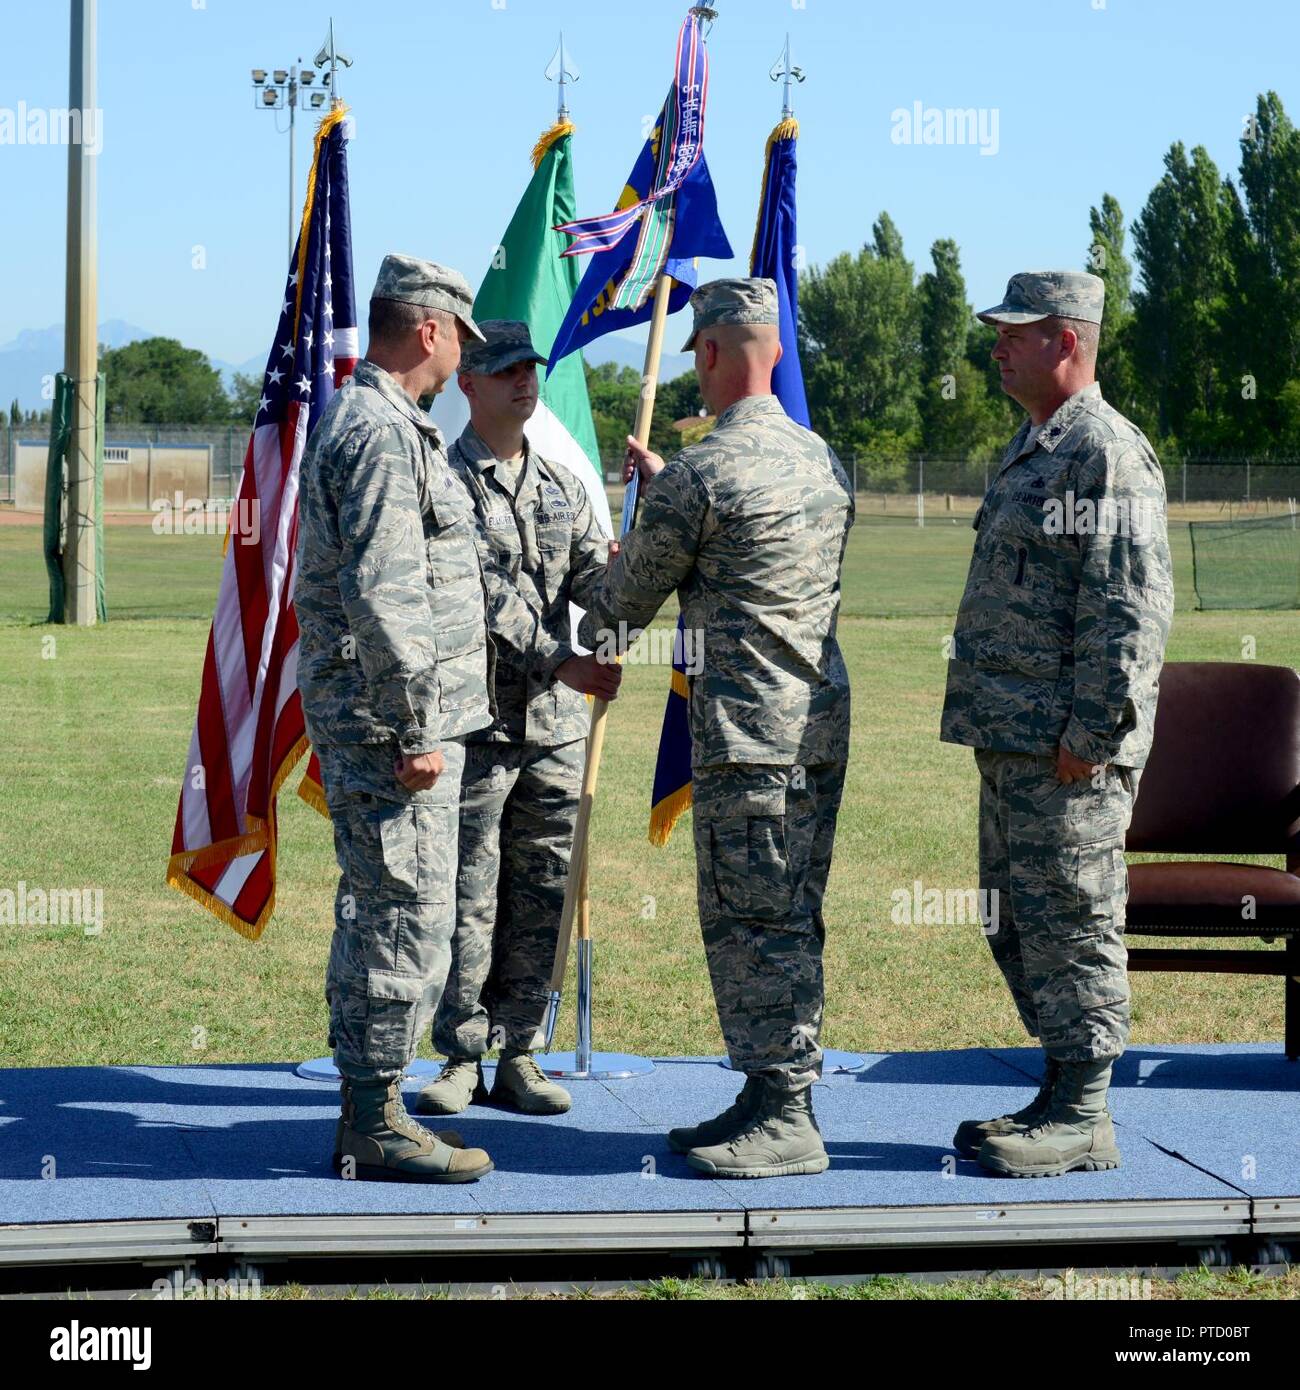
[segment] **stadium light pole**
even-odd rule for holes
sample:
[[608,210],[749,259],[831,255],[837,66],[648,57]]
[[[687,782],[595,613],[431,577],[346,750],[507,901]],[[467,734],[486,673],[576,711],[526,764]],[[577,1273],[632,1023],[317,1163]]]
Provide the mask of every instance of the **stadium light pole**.
[[96,193],[96,155],[85,150],[85,121],[96,118],[96,40],[97,0],[71,0],[69,109],[80,113],[82,139],[69,139],[66,266],[65,369],[72,391],[69,445],[67,449],[67,525],[63,562],[65,593],[64,622],[92,626],[97,621],[96,540],[97,288]]
[[326,101],[325,91],[318,89],[312,90],[317,74],[312,68],[301,68],[296,64],[289,69],[251,69],[251,79],[255,107],[262,110],[279,111],[287,108],[289,113],[288,238],[290,257],[293,252],[296,236],[295,177],[295,116],[300,100],[300,89],[309,89],[301,94],[304,101],[313,109],[320,109]]
[[[329,100],[331,107],[339,105],[337,90],[337,69],[340,65],[350,67],[353,59],[336,48],[332,18],[326,38],[314,60],[315,68],[301,68],[302,59],[289,69],[251,69],[251,80],[255,108],[262,110],[279,111],[287,108],[289,112],[288,246],[291,258],[296,241],[297,221],[295,199],[295,118],[300,99],[312,110],[320,111]],[[318,74],[321,80],[319,88],[314,86]]]

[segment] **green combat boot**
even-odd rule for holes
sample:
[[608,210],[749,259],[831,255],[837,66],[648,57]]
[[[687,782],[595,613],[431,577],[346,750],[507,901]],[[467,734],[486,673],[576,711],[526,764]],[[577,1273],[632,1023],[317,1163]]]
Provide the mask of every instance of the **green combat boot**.
[[345,1078],[341,1085],[342,1105],[341,1130],[334,1157],[334,1167],[341,1177],[375,1181],[470,1182],[493,1170],[493,1165],[485,1150],[451,1147],[409,1116],[404,1108],[399,1081],[362,1081]]
[[471,1102],[484,1103],[488,1097],[483,1076],[481,1058],[447,1058],[436,1079],[420,1090],[415,1105],[416,1113],[431,1115],[445,1115],[460,1114]]
[[1044,1117],[1024,1132],[989,1136],[977,1154],[980,1164],[998,1175],[1016,1177],[1056,1177],[1076,1169],[1091,1171],[1117,1168],[1120,1162],[1111,1116],[1106,1108],[1106,1096],[1114,1057],[1080,1062],[1060,1062],[1057,1081]]
[[1002,1135],[1023,1132],[1040,1121],[1047,1110],[1058,1073],[1059,1063],[1049,1056],[1046,1060],[1045,1070],[1037,1094],[1027,1105],[1018,1111],[990,1120],[965,1120],[959,1125],[952,1142],[958,1153],[967,1158],[976,1158],[985,1139],[993,1135]]
[[509,1049],[504,1051],[497,1065],[493,1086],[489,1096],[491,1103],[523,1113],[535,1115],[555,1115],[567,1112],[571,1105],[571,1096],[566,1090],[546,1077],[530,1053],[521,1050]]
[[747,1077],[744,1086],[731,1106],[718,1115],[695,1126],[674,1128],[667,1135],[668,1145],[676,1152],[684,1154],[693,1149],[721,1144],[746,1125],[756,1101],[762,1084],[757,1077]]
[[710,1176],[725,1178],[758,1178],[821,1173],[830,1163],[812,1109],[810,1087],[791,1093],[762,1083],[748,1119],[729,1139],[711,1146],[695,1148],[686,1155],[689,1166]]

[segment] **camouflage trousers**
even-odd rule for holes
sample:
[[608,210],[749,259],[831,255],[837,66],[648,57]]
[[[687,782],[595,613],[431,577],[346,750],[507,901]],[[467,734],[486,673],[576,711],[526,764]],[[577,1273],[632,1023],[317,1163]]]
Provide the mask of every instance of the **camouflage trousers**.
[[1129,1025],[1127,953],[1123,938],[1128,877],[1122,850],[1140,774],[1136,769],[1110,767],[1099,779],[1062,784],[1056,779],[1054,756],[975,750],[981,781],[979,812],[979,874],[981,890],[998,890],[998,913],[987,929],[992,953],[1005,978],[1024,1026],[1059,1061],[1081,1061],[1120,1055],[1127,1043]]
[[333,827],[340,874],[326,987],[330,1016],[330,1042],[340,1074],[356,1079],[389,1079],[400,1074],[415,1054],[418,1039],[435,1011],[447,976],[454,919],[454,878],[457,850],[457,807],[464,756],[464,743],[452,739],[439,746],[447,767],[431,790],[407,793],[392,773],[397,752],[388,745],[317,746]]
[[456,888],[456,920],[447,985],[434,1022],[433,1045],[446,1056],[477,1057],[498,1046],[533,1049],[542,1045],[541,1030],[548,1004],[585,758],[585,738],[557,746],[497,743],[468,743],[460,806],[460,852]]
[[825,931],[822,910],[845,774],[845,765],[793,766],[734,764],[695,768],[692,779],[698,903],[702,935],[722,1032],[733,1067],[748,1074],[761,1074],[768,1083],[793,1092],[809,1087],[820,1077],[822,1057],[819,1039],[824,1003],[822,960]]

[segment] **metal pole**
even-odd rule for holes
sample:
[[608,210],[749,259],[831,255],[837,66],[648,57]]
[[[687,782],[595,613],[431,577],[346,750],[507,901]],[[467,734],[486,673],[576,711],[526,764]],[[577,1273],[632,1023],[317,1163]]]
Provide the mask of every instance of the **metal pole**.
[[96,159],[85,150],[86,119],[96,120],[96,0],[72,0],[70,37],[69,110],[80,111],[80,138],[69,142],[66,269],[65,368],[73,393],[68,459],[67,533],[64,557],[65,623],[93,626],[97,619],[95,528],[97,349]]
[[295,205],[294,196],[295,174],[295,120],[298,84],[298,68],[296,65],[291,68],[288,92],[288,100],[290,112],[289,141],[289,188],[288,227],[289,257],[292,258],[295,244]]
[[543,1051],[549,1053],[553,1045],[554,1037],[558,1021],[559,1012],[562,1002],[562,992],[552,988],[549,998],[543,1028]]
[[592,1072],[592,941],[589,937],[579,939],[576,944],[577,998],[575,1072],[582,1077]]

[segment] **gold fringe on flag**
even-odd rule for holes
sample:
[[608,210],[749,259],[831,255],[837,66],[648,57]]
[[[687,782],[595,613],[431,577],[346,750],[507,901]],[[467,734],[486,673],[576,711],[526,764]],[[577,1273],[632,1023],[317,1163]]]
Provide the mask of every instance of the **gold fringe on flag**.
[[315,185],[321,145],[330,132],[346,117],[350,108],[340,103],[322,119],[317,128],[309,170],[303,216],[300,227],[297,275],[297,293],[295,301],[295,335],[300,314],[305,274],[305,264],[308,245],[310,220],[314,205]]
[[692,805],[693,784],[688,782],[683,786],[652,807],[649,831],[649,840],[654,846],[661,847],[666,846],[678,820]]
[[305,773],[297,793],[300,798],[327,819],[331,818],[323,787],[311,777],[309,773]]
[[[649,842],[658,847],[666,845],[678,820],[693,805],[693,784],[689,779],[684,785],[652,807],[648,834]],[[690,688],[685,675],[674,666],[671,673],[670,691],[685,700],[690,699]]]
[[[168,885],[189,896],[246,939],[257,941],[274,911],[278,830],[276,802],[281,786],[308,748],[310,743],[305,735],[298,740],[282,762],[272,784],[269,821],[249,813],[248,820],[252,828],[243,835],[196,850],[170,856],[166,880]],[[185,870],[239,857],[263,850],[269,851],[271,888],[266,906],[256,922],[248,923],[239,918],[230,907],[186,875]]]
[[532,151],[531,156],[532,167],[535,173],[548,150],[559,140],[573,133],[575,127],[573,123],[568,121],[558,121],[539,137]]

